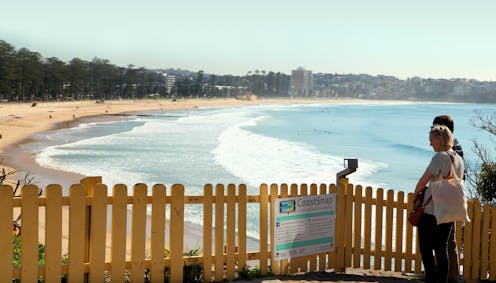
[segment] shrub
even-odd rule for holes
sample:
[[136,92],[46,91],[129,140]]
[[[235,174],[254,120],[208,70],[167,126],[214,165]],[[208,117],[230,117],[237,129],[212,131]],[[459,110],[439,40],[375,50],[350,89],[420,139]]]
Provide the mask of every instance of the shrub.
[[496,163],[492,162],[487,162],[482,164],[481,169],[479,173],[476,185],[479,193],[486,201],[491,202],[496,199],[496,190],[493,189],[496,188]]

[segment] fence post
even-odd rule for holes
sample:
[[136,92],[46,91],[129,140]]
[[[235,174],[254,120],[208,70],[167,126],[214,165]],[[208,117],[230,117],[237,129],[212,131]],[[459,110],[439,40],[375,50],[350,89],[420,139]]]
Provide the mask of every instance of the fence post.
[[215,257],[214,261],[215,271],[215,282],[221,282],[224,278],[224,254],[223,250],[224,240],[224,192],[225,192],[223,184],[216,184],[215,203]]
[[474,217],[473,212],[473,206],[474,201],[470,200],[467,204],[468,204],[467,212],[471,222],[465,222],[463,233],[464,238],[463,249],[463,277],[466,282],[471,282],[472,256],[472,238],[473,240],[472,234]]
[[375,220],[375,227],[374,250],[374,270],[380,270],[382,267],[382,263],[383,251],[382,247],[383,239],[383,199],[384,191],[381,187],[376,190],[376,206],[375,213],[376,211]]
[[345,268],[352,266],[352,260],[353,238],[353,210],[354,194],[354,190],[353,185],[348,183],[348,178],[344,181],[346,182],[344,187],[345,193],[345,216],[344,216],[346,220],[343,226],[346,230],[345,231],[344,243],[345,249],[344,248],[345,254]]
[[34,185],[26,185],[22,187],[21,205],[22,215],[22,227],[21,246],[22,250],[21,259],[21,282],[36,282],[38,278],[38,234],[39,206],[38,187]]
[[13,239],[12,225],[13,213],[13,187],[5,185],[0,185],[0,239],[2,239],[0,242],[0,252],[3,254],[0,258],[0,282],[12,282],[12,263],[13,247],[12,243]]
[[[146,214],[147,206],[147,185],[143,183],[134,184],[133,190],[132,213],[131,231],[132,236],[131,241],[131,255],[130,282],[144,282],[143,272],[145,268],[144,260],[145,262],[146,234],[146,226],[147,218]],[[182,234],[181,230],[177,229],[177,232]],[[181,254],[181,260],[182,258],[182,252]]]
[[203,222],[203,258],[204,278],[203,282],[212,282],[212,220],[213,210],[212,212],[213,194],[213,186],[210,184],[206,184],[204,187],[204,194],[203,213],[204,217]]
[[[490,245],[489,243],[490,249],[489,253],[490,261],[489,259],[490,265],[489,267],[490,271],[489,280],[491,281],[495,281],[496,279],[496,264],[494,264],[496,261],[496,233],[490,233]],[[491,225],[490,227],[491,231],[496,231],[496,206],[492,206],[491,209]],[[456,230],[461,234],[461,229]],[[459,251],[459,255],[461,254]]]
[[279,264],[280,262],[279,261],[274,259],[275,244],[274,225],[275,220],[274,209],[275,204],[276,200],[278,197],[278,185],[276,184],[271,184],[270,187],[270,194],[269,199],[270,207],[269,211],[270,219],[270,250],[271,252],[269,256],[270,258],[270,262],[271,272],[275,274],[280,274]]
[[[85,213],[85,224],[84,228],[85,233],[84,240],[85,244],[84,255],[84,263],[88,263],[90,259],[90,236],[91,228],[90,230],[91,224],[91,205],[86,206]],[[95,185],[102,182],[102,176],[94,176],[92,177],[87,177],[80,180],[80,184],[83,185],[84,190],[86,196],[93,197],[94,195],[94,189]],[[88,283],[88,275],[86,272],[84,277],[85,277],[84,281]]]
[[183,259],[184,226],[184,186],[176,184],[171,187],[171,206],[170,229],[170,282],[183,282],[183,268],[184,264]]
[[268,206],[269,202],[268,193],[268,188],[267,184],[262,184],[260,187],[260,204],[259,202],[260,208],[260,269],[261,275],[266,275],[268,271],[268,233],[267,228],[268,230]]
[[49,185],[46,189],[46,209],[45,217],[46,221],[45,236],[45,282],[53,282],[60,281],[61,271],[60,257],[62,249],[62,187],[59,185]]
[[[238,231],[247,231],[246,227],[247,225],[246,221],[247,215],[247,189],[245,184],[240,184],[238,191],[239,198],[238,205]],[[238,271],[242,271],[245,269],[247,260],[246,233],[238,232]]]
[[345,221],[346,207],[345,190],[348,185],[348,179],[343,177],[340,181],[336,198],[337,203],[336,206],[336,243],[335,247],[336,251],[336,263],[335,272],[346,272],[345,251]]
[[[481,239],[481,222],[482,218],[481,211],[481,205],[478,199],[474,199],[473,209],[472,228],[472,255],[471,260],[472,258],[471,271],[471,278],[470,276],[471,281],[480,279],[479,269],[480,267],[480,253],[481,245],[480,247]],[[485,279],[487,278],[482,278]]]

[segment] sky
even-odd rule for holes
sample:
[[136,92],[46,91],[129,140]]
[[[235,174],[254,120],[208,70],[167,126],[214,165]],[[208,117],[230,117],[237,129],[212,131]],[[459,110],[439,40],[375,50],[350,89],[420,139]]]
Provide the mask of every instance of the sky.
[[417,76],[424,78],[464,78],[496,82],[496,1],[492,0],[438,0],[434,1],[362,0],[309,0],[305,1],[287,0],[209,0],[205,1],[187,0],[147,0],[137,1],[95,0],[73,1],[52,0],[40,1],[16,1],[0,0],[0,38],[18,49],[24,47],[41,54],[44,58],[55,57],[67,62],[74,58],[91,61],[95,57],[106,59],[118,66],[132,65],[151,69],[160,68],[176,68],[222,75],[245,75],[249,71],[261,70],[288,73],[300,66],[315,73],[387,75],[404,79]]

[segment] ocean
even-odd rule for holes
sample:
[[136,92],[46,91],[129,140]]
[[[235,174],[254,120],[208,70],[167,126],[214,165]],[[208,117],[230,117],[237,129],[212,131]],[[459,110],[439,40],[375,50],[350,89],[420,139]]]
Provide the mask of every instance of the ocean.
[[[489,135],[474,127],[472,123],[476,110],[491,115],[496,111],[496,105],[488,104],[424,103],[404,102],[374,103],[307,104],[303,105],[269,105],[217,108],[205,108],[171,111],[154,111],[142,116],[131,116],[130,119],[110,122],[85,123],[73,128],[60,129],[39,134],[34,137],[36,141],[31,148],[40,166],[92,176],[102,176],[105,184],[111,186],[118,183],[127,184],[131,189],[133,184],[144,183],[151,187],[158,182],[169,186],[178,183],[185,185],[187,195],[202,195],[204,184],[247,184],[249,194],[257,194],[261,183],[331,184],[336,182],[336,173],[344,169],[344,158],[358,158],[358,170],[349,175],[350,183],[408,192],[413,191],[417,181],[424,171],[433,154],[428,138],[428,132],[434,117],[441,114],[451,114],[455,121],[455,135],[463,146],[467,163],[475,162],[476,158],[472,150],[473,140],[477,139],[484,144],[491,145]],[[197,212],[195,207],[187,207],[185,213],[186,221],[202,224],[202,215]],[[258,215],[248,215],[248,229],[253,237],[258,237],[256,224]]]

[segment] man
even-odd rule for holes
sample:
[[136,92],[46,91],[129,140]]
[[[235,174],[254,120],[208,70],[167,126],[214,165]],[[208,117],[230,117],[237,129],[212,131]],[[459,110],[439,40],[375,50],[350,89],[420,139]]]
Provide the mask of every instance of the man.
[[[447,246],[448,250],[449,262],[450,269],[448,282],[452,283],[453,282],[458,282],[459,274],[459,266],[458,255],[455,237],[455,232],[454,228],[448,239],[448,244]],[[449,128],[453,134],[454,128],[454,121],[450,115],[441,115],[436,117],[435,117],[433,121],[433,125],[443,125]],[[461,146],[459,142],[455,136],[454,143],[452,148],[459,156],[463,158],[463,151]],[[465,173],[464,171],[463,179],[465,179]]]

